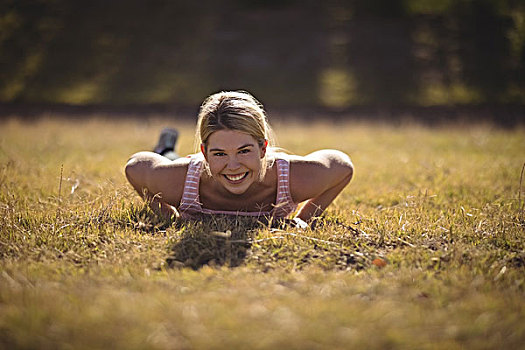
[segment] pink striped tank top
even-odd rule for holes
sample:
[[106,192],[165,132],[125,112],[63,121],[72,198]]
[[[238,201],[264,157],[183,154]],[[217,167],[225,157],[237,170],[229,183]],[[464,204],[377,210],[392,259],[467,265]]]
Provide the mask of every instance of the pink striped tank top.
[[288,159],[276,158],[275,160],[277,167],[277,171],[278,179],[276,201],[274,207],[269,211],[248,212],[242,211],[235,211],[213,210],[202,207],[199,198],[199,186],[203,163],[203,158],[198,154],[191,156],[185,181],[183,194],[178,211],[183,219],[190,219],[194,218],[200,214],[220,214],[242,216],[285,217],[296,210],[297,204],[293,202],[290,191],[289,180],[289,173],[290,165]]

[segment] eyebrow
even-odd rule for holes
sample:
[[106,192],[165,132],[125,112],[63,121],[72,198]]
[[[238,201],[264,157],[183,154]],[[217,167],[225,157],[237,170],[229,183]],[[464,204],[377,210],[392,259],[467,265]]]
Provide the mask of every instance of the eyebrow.
[[[244,145],[243,145],[237,148],[237,150],[238,150],[248,147],[255,147],[254,144],[249,143]],[[222,152],[225,150],[218,148],[213,148],[209,150],[210,152],[217,151]]]

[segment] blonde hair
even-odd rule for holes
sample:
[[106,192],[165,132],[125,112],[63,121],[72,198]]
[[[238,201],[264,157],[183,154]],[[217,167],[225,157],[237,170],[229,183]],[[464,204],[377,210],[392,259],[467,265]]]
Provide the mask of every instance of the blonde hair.
[[[268,141],[268,147],[274,147],[274,141],[273,132],[268,123],[266,114],[262,105],[257,99],[247,92],[243,91],[223,91],[212,95],[205,99],[200,109],[198,117],[195,139],[195,151],[199,152],[201,145],[204,145],[206,151],[209,137],[215,132],[221,130],[232,130],[241,132],[252,136],[257,142],[259,147],[263,147],[265,142]],[[260,179],[261,181],[264,177],[268,165],[266,155],[262,160]],[[208,172],[210,171],[206,163],[205,164]]]

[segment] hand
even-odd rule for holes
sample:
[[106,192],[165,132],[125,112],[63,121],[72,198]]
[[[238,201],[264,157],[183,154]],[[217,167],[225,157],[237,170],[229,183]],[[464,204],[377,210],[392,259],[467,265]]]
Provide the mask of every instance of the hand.
[[298,217],[296,217],[292,219],[292,220],[295,226],[296,227],[304,230],[310,227],[308,223]]

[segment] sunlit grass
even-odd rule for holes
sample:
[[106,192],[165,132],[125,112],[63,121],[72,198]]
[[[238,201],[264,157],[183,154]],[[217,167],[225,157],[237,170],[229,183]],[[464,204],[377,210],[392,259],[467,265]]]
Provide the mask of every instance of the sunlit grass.
[[190,153],[193,147],[193,124],[171,120],[106,120],[101,117],[87,120],[42,119],[31,121],[9,120],[0,125],[0,348],[272,348],[300,349],[309,348],[521,348],[525,342],[525,316],[524,190],[520,188],[520,173],[525,160],[525,129],[504,130],[488,125],[453,125],[430,128],[415,124],[396,126],[368,123],[278,123],[274,125],[281,147],[302,155],[320,148],[338,148],[350,154],[357,169],[354,180],[312,230],[300,231],[288,226],[218,218],[196,223],[165,223],[152,215],[126,183],[122,170],[129,154],[152,147],[162,126],[177,126],[181,131],[180,154]]

